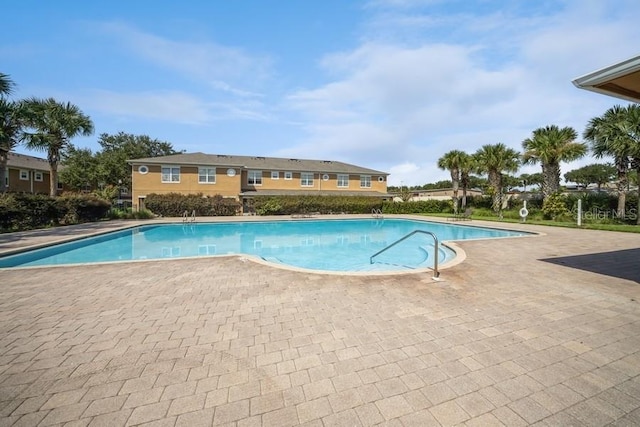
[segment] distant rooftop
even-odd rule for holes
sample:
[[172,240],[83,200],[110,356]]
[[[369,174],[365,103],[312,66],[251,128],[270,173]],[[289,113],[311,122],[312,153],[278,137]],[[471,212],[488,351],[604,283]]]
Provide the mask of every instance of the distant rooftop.
[[283,158],[256,156],[246,156],[197,153],[183,153],[174,155],[127,160],[131,164],[168,164],[191,165],[201,165],[206,166],[211,165],[230,166],[248,169],[265,170],[343,173],[366,174],[388,176],[388,173],[342,162],[327,160],[315,160],[291,158]]
[[7,165],[11,167],[29,170],[50,171],[50,166],[47,160],[40,158],[32,156],[10,152],[8,154]]

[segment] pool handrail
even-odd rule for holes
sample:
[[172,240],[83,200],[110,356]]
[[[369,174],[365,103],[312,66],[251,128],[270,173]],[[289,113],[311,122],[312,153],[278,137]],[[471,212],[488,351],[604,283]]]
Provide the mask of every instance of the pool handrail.
[[435,279],[439,278],[438,263],[438,254],[439,250],[438,245],[438,239],[436,235],[432,232],[418,229],[411,232],[380,250],[374,254],[370,258],[370,264],[373,264],[373,258],[394,246],[399,243],[405,240],[415,234],[420,233],[429,235],[433,237],[435,243],[434,248],[435,254],[433,272],[434,272],[433,277]]

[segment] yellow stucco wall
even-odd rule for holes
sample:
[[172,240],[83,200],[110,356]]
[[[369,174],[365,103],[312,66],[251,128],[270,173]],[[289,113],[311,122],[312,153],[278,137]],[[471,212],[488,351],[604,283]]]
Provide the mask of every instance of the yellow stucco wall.
[[[206,196],[222,195],[224,197],[233,197],[237,199],[241,189],[240,183],[241,181],[239,169],[236,169],[236,175],[232,177],[227,175],[227,168],[216,168],[215,183],[199,183],[199,174],[197,166],[180,166],[180,178],[179,182],[162,182],[161,165],[147,165],[149,171],[145,174],[140,173],[138,165],[133,167],[132,178],[132,203],[137,206],[139,198],[152,193],[161,194],[173,193],[192,194],[197,194],[201,193]],[[177,165],[164,165],[176,167]]]
[[[387,193],[387,187],[386,178],[379,182],[378,175],[371,175],[371,187],[361,187],[360,175],[349,175],[349,180],[348,187],[338,187],[337,173],[313,173],[313,186],[301,186],[301,179],[302,172],[291,172],[293,179],[285,179],[285,171],[278,171],[278,179],[272,179],[272,171],[262,171],[262,185],[248,185],[248,171],[243,171],[243,189],[272,190],[312,190],[341,191],[373,191]],[[324,180],[325,174],[329,179]]]
[[[387,186],[386,179],[379,180],[379,175],[371,175],[371,187],[361,187],[361,175],[349,175],[349,187],[337,187],[337,173],[314,173],[313,186],[301,186],[301,172],[291,172],[293,179],[285,179],[285,171],[278,171],[278,179],[273,179],[270,169],[261,171],[262,185],[248,185],[249,171],[221,166],[216,167],[215,183],[199,183],[198,166],[184,166],[166,164],[168,165],[147,165],[148,173],[140,173],[139,165],[134,165],[132,169],[132,202],[135,208],[140,206],[140,199],[151,193],[164,194],[175,192],[185,194],[196,194],[201,193],[206,196],[222,195],[224,197],[232,197],[238,200],[240,192],[248,190],[296,190],[307,191],[311,190],[326,191],[351,191],[376,192],[387,193]],[[162,166],[169,167],[180,167],[180,178],[178,182],[162,182]],[[232,168],[235,172],[234,176],[228,176],[227,170]],[[324,180],[323,175],[328,175],[328,179]]]

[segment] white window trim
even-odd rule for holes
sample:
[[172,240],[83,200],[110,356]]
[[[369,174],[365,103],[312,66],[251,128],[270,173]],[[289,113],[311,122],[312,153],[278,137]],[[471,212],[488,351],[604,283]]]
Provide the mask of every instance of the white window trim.
[[284,172],[284,180],[292,180],[293,178],[293,172],[289,171],[285,171],[287,172]]
[[[214,167],[201,166],[199,167],[198,168],[198,184],[203,184],[207,185],[212,184],[216,184],[216,168]],[[213,171],[213,176],[212,174],[213,181],[205,180],[207,181],[202,181],[201,178],[202,174],[202,170],[206,171],[205,177],[210,179],[209,171]]]
[[[19,179],[21,180],[28,181],[29,179],[29,171],[27,170],[20,170],[19,173]],[[24,177],[23,174],[26,174]]]
[[[162,165],[161,168],[161,182],[163,183],[174,184],[178,184],[180,183],[181,175],[181,170],[180,166],[176,165]],[[171,171],[170,175],[169,180],[164,180],[164,176],[163,169],[164,169],[168,167]],[[173,175],[173,171],[174,167],[178,169],[178,175],[177,173],[178,180],[176,181],[172,180]]]
[[[263,180],[262,170],[249,170],[247,174],[247,185],[260,186],[262,186]],[[259,183],[255,182],[255,178],[259,177],[260,182]],[[254,182],[252,183],[251,184],[250,178],[254,177]]]
[[[360,188],[371,188],[371,176],[369,175],[361,175],[360,178]],[[365,184],[369,183],[368,184],[368,185]],[[364,178],[364,183],[363,181]]]
[[38,182],[43,182],[44,180],[44,173],[40,171],[35,171],[34,174],[34,180]]
[[279,180],[280,171],[271,171],[271,179],[274,180]]
[[[310,172],[301,172],[300,177],[300,183],[301,187],[314,187],[315,185],[314,181],[315,177],[315,174]],[[308,177],[307,179],[303,178],[309,176],[311,177],[310,181],[312,182],[305,184],[304,185],[303,181],[309,181]]]
[[[347,174],[338,174],[337,177],[337,187],[340,188],[349,188],[349,175]],[[341,181],[344,181],[342,180],[346,180],[346,185],[341,185]]]

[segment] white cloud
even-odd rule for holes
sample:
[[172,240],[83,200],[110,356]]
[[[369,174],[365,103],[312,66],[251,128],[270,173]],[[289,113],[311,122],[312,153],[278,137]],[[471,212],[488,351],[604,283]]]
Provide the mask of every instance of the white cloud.
[[202,41],[198,42],[170,40],[153,34],[146,33],[126,24],[117,22],[103,23],[100,28],[108,34],[120,40],[122,44],[139,58],[142,58],[164,68],[173,70],[183,75],[206,82],[213,88],[236,96],[247,97],[263,96],[246,87],[257,87],[256,83],[265,80],[271,73],[271,60],[265,55],[251,55],[240,48],[225,46],[209,41]]
[[[445,43],[431,42],[429,38],[412,38],[409,42],[374,41],[371,36],[354,50],[326,55],[320,63],[331,80],[317,87],[291,93],[287,99],[290,109],[303,118],[308,138],[300,144],[279,151],[292,156],[335,158],[366,165],[378,165],[392,173],[389,181],[397,185],[401,179],[407,185],[424,184],[427,176],[432,181],[449,178],[447,172],[437,170],[436,160],[450,149],[460,149],[473,153],[482,145],[502,142],[520,151],[522,142],[536,128],[552,124],[572,126],[581,134],[589,118],[602,114],[611,105],[622,102],[581,91],[570,84],[573,78],[636,53],[635,40],[640,39],[640,27],[634,23],[634,13],[615,15],[605,8],[584,11],[581,3],[568,1],[565,7],[549,15],[516,17],[491,11],[475,18],[475,27],[464,31],[477,32],[477,37]],[[439,18],[412,12],[416,21],[436,22]],[[640,4],[631,7],[640,14]],[[393,31],[394,27],[388,27],[385,33]],[[396,25],[395,17],[389,25]],[[499,36],[490,33],[498,30]]]
[[85,95],[75,96],[79,103],[88,109],[130,121],[134,121],[141,118],[165,122],[195,125],[207,125],[217,121],[233,119],[266,120],[267,118],[258,112],[259,106],[253,101],[236,102],[228,104],[217,102],[206,102],[195,96],[185,92],[173,91],[118,92],[103,90],[94,90]]

